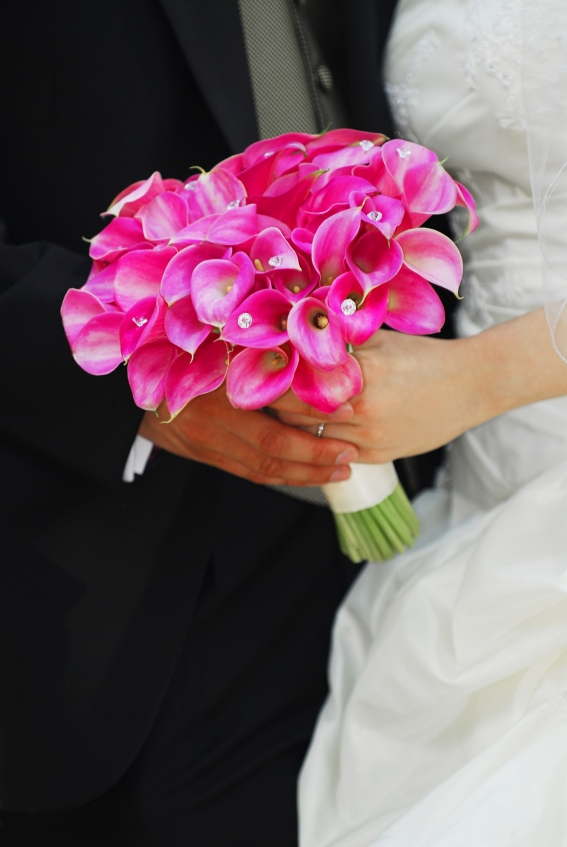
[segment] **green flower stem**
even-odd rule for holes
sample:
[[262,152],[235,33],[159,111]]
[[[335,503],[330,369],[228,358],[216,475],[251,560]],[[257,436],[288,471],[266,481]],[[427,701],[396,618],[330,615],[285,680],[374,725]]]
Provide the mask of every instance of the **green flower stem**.
[[375,506],[355,513],[343,513],[334,515],[341,551],[355,562],[361,562],[367,560],[378,562],[384,561],[412,546],[420,530],[419,521],[401,485],[399,482],[393,493],[383,501]]

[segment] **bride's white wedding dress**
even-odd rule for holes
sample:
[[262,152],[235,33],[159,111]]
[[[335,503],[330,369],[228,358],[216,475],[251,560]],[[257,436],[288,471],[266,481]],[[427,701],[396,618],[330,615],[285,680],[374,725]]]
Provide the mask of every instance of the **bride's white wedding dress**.
[[[337,618],[330,671],[332,693],[321,715],[300,782],[301,847],[556,847],[567,844],[567,397],[516,410],[461,436],[451,450],[452,491],[450,496],[453,525],[436,541],[385,565],[369,565],[354,586]],[[473,193],[479,206],[480,227],[462,243],[466,271],[465,296],[458,318],[459,334],[472,334],[541,305],[540,257],[531,194],[520,73],[521,0],[401,0],[389,45],[387,67],[389,92],[403,137],[431,146]]]

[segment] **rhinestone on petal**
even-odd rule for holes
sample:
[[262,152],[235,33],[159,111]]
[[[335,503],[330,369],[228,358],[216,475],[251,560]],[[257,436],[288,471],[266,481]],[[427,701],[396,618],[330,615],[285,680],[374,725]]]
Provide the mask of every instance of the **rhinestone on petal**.
[[374,147],[374,143],[370,140],[368,139],[364,139],[359,142],[359,146],[365,151],[363,152],[368,152]]
[[240,200],[231,200],[227,205],[227,210],[231,210],[237,208],[239,205]]
[[372,210],[368,214],[368,218],[374,222],[378,221],[382,219],[383,215],[381,212]]
[[132,321],[136,326],[141,327],[148,323],[148,319],[144,317],[139,317],[133,316]]
[[267,158],[273,156],[275,151],[266,151],[268,152],[264,153],[264,158]]
[[253,322],[253,318],[250,314],[245,312],[239,315],[237,322],[239,327],[243,329],[247,329],[251,326]]
[[270,258],[269,257],[268,263],[271,267],[276,268],[281,266],[284,260],[282,255],[277,255]]
[[398,154],[401,159],[404,159],[411,155],[411,151],[409,149],[405,148],[398,148],[397,151]]
[[196,187],[196,180],[185,184],[184,188],[185,190],[194,191]]
[[342,302],[341,306],[341,310],[344,315],[348,316],[352,315],[357,311],[357,307],[355,302],[352,298],[347,298]]

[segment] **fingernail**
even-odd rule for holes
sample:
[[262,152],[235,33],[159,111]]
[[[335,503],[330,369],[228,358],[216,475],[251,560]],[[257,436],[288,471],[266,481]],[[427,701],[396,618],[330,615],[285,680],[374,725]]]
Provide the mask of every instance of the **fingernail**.
[[330,482],[335,482],[342,481],[350,477],[350,468],[346,467],[342,467],[336,469],[332,474],[330,478]]
[[333,412],[334,413],[329,414],[329,419],[342,422],[348,420],[353,416],[354,411],[352,406],[349,402],[345,402]]
[[335,461],[335,464],[340,465],[345,465],[354,462],[358,459],[358,452],[355,447],[350,447],[338,455]]

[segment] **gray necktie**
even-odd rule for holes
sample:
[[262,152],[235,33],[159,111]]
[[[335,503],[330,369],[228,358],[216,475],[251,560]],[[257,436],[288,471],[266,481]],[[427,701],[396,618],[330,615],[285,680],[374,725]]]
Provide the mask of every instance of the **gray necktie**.
[[[342,110],[335,97],[328,106],[329,94],[332,88],[330,73],[318,60],[316,42],[307,28],[306,18],[300,19],[293,0],[238,0],[258,126],[261,139],[292,131],[315,133],[322,131],[329,115],[340,125],[342,121]],[[320,487],[269,486],[290,496],[321,506],[328,504]],[[331,82],[326,90],[327,100],[323,109],[315,84],[315,75],[324,79],[325,71]],[[311,66],[315,59],[317,67]]]

